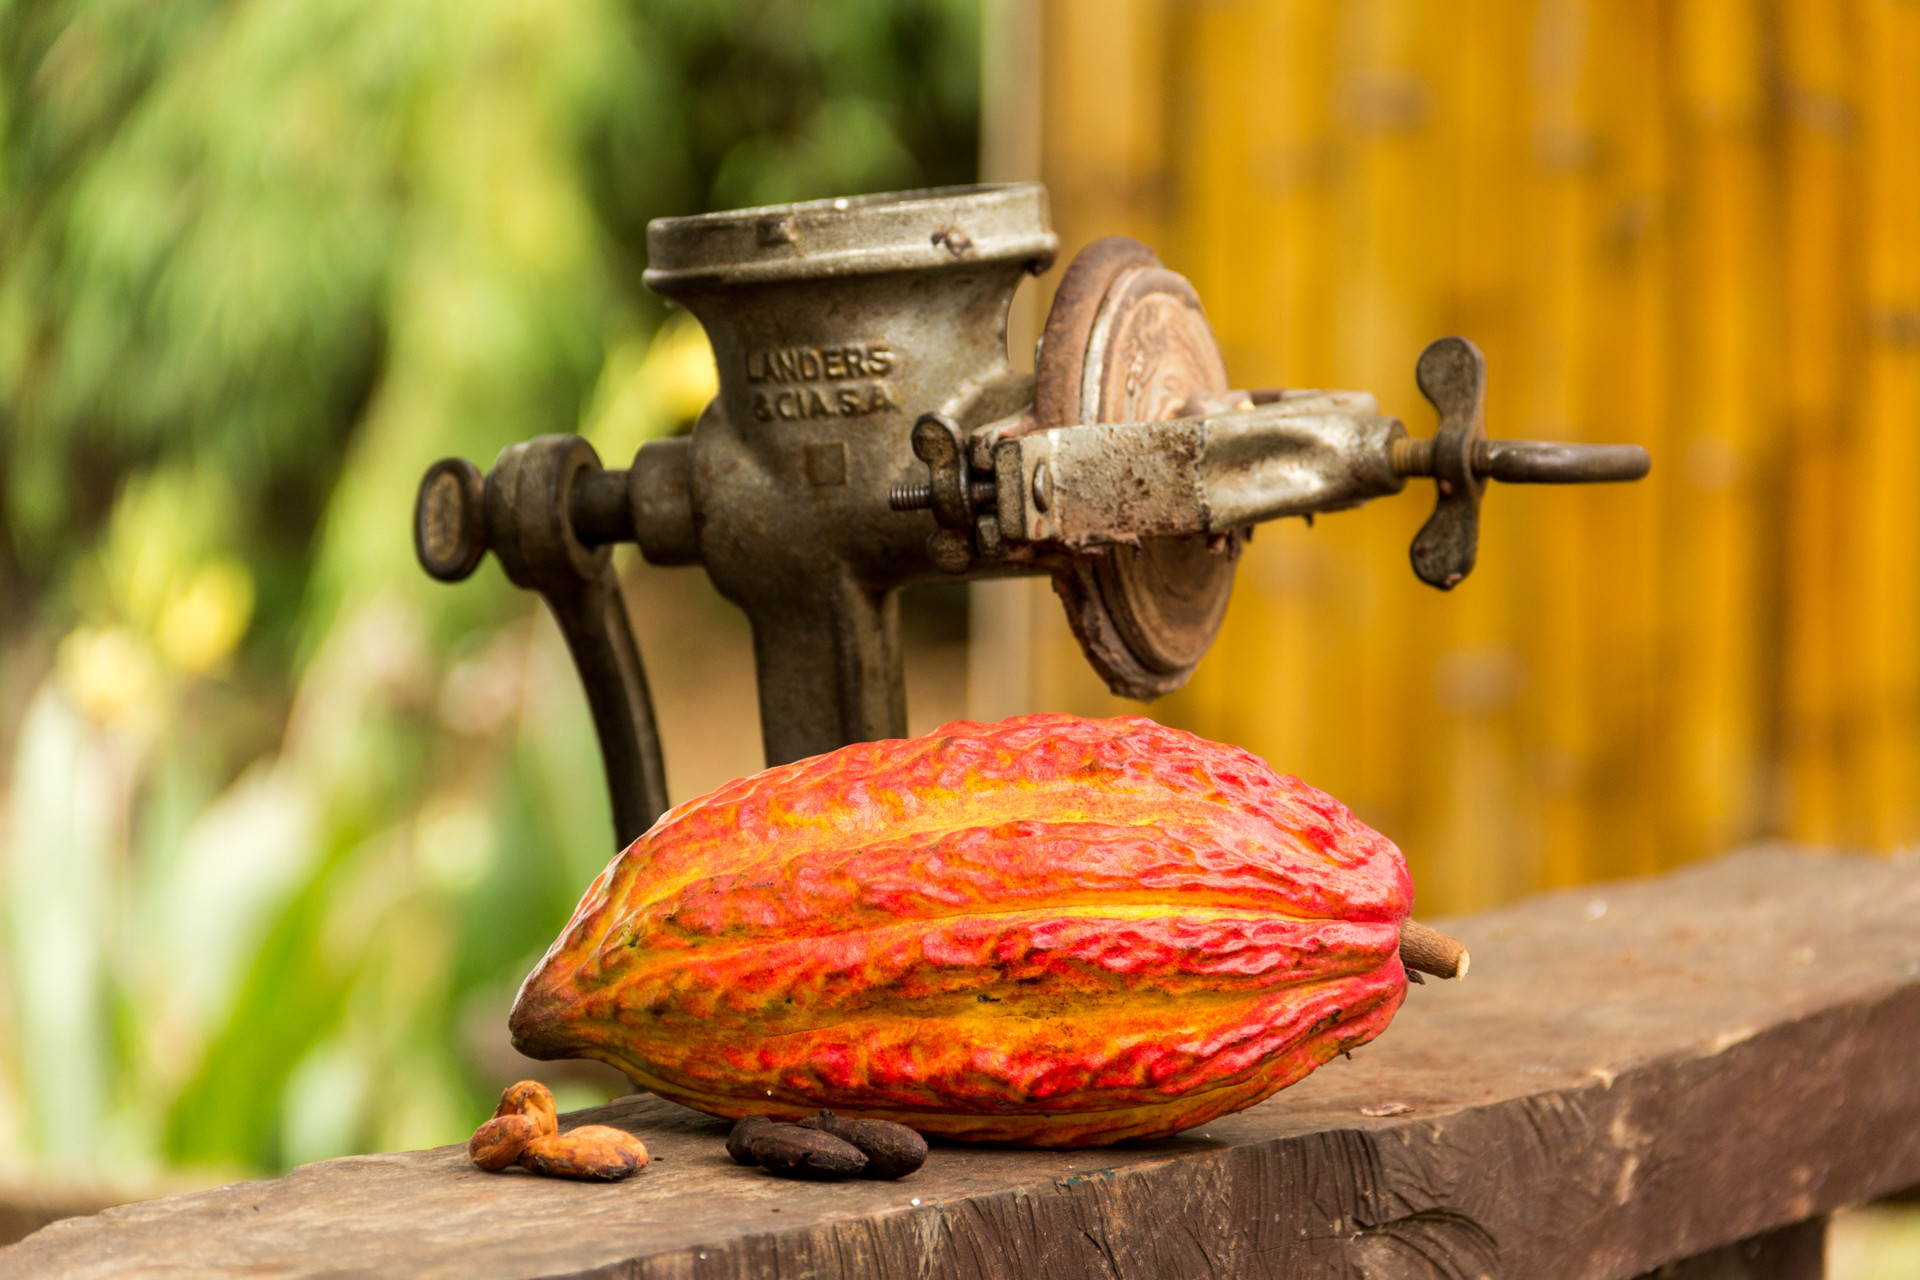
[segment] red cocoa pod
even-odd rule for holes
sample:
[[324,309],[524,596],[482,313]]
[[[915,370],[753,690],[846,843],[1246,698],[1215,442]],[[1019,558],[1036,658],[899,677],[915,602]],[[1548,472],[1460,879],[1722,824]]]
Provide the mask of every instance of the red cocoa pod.
[[504,1090],[494,1115],[500,1117],[515,1114],[524,1114],[533,1118],[539,1134],[552,1134],[558,1131],[555,1101],[549,1088],[539,1081],[526,1080],[515,1083]]
[[797,1121],[800,1126],[826,1132],[855,1146],[868,1159],[861,1176],[877,1179],[897,1179],[913,1173],[924,1165],[929,1149],[925,1138],[907,1126],[890,1121],[837,1115],[829,1110],[823,1110],[816,1115]]
[[774,1122],[764,1115],[750,1115],[740,1119],[731,1129],[727,1142],[728,1155],[738,1164],[749,1166],[759,1163],[751,1154],[751,1140],[756,1133]]
[[473,1163],[483,1170],[498,1171],[516,1162],[527,1145],[541,1135],[536,1118],[529,1115],[516,1113],[492,1117],[476,1129],[468,1144],[468,1153]]
[[823,1131],[792,1124],[771,1124],[754,1130],[749,1141],[749,1149],[754,1162],[779,1175],[820,1180],[838,1180],[862,1173],[867,1163],[867,1156],[851,1143]]
[[521,1166],[535,1173],[571,1179],[609,1181],[620,1180],[646,1167],[649,1162],[648,1150],[638,1138],[622,1130],[607,1126],[585,1125],[563,1133],[541,1135],[528,1143],[518,1158]]
[[1407,990],[1397,943],[1413,890],[1401,853],[1334,799],[1249,754],[1144,720],[1035,715],[992,724],[952,723],[923,738],[858,744],[737,780],[672,810],[603,871],[518,997],[510,1022],[517,1048],[535,1058],[592,1057],[615,1065],[657,1094],[719,1116],[843,1109],[956,1139],[1062,1147],[1168,1135],[1254,1104],[1384,1030]]

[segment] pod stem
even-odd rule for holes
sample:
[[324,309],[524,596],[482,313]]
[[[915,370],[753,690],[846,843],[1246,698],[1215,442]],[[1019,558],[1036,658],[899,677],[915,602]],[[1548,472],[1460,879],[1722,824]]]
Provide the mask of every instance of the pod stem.
[[1409,970],[1425,973],[1444,979],[1465,977],[1469,968],[1470,958],[1466,947],[1456,939],[1409,918],[1401,926],[1399,953],[1404,966]]

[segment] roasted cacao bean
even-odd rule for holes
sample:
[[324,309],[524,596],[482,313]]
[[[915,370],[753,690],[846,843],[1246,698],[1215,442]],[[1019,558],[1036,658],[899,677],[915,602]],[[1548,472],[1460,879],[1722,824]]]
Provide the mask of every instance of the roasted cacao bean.
[[547,1135],[557,1133],[557,1113],[553,1096],[547,1086],[537,1081],[526,1080],[515,1083],[504,1090],[494,1115],[498,1117],[514,1114],[526,1114],[535,1120],[538,1134]]
[[879,1179],[896,1179],[907,1176],[922,1167],[928,1155],[928,1144],[922,1135],[907,1126],[894,1122],[876,1119],[840,1116],[829,1110],[822,1110],[817,1115],[800,1120],[798,1125],[831,1134],[855,1146],[867,1157],[867,1163],[861,1172],[864,1177]]
[[748,1149],[755,1162],[781,1176],[828,1180],[846,1178],[861,1173],[868,1159],[857,1147],[831,1134],[790,1124],[770,1124],[754,1131],[748,1143]]
[[610,1181],[623,1179],[644,1168],[649,1162],[648,1151],[640,1140],[625,1131],[607,1126],[587,1125],[562,1133],[541,1135],[528,1143],[518,1159],[521,1166],[535,1173],[572,1179]]
[[541,1136],[536,1118],[525,1114],[496,1115],[479,1126],[469,1141],[468,1153],[473,1163],[485,1171],[498,1171],[517,1161],[528,1143]]
[[751,1115],[742,1118],[733,1127],[727,1141],[727,1153],[736,1163],[747,1166],[755,1165],[759,1162],[751,1155],[750,1148],[751,1140],[756,1133],[773,1123],[767,1116]]

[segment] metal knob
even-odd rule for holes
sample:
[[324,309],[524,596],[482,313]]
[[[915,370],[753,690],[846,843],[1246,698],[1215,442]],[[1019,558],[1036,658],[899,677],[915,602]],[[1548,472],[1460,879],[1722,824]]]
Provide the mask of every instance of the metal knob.
[[414,525],[415,552],[427,574],[443,582],[459,582],[472,574],[487,550],[484,512],[485,478],[476,465],[464,458],[452,457],[437,461],[423,476],[417,495]]
[[577,436],[548,434],[503,450],[489,476],[463,458],[442,458],[425,473],[415,502],[414,533],[417,558],[430,576],[449,583],[467,578],[491,549],[511,582],[540,592],[551,609],[582,676],[600,742],[613,806],[617,846],[625,846],[649,828],[667,806],[664,769],[645,673],[612,561],[612,543],[634,537],[625,472],[605,472],[589,442]]

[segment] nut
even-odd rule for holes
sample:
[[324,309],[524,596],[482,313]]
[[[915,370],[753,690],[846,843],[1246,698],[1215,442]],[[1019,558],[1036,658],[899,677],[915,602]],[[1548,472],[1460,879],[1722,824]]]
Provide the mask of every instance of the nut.
[[524,1114],[534,1118],[537,1133],[543,1136],[557,1133],[557,1113],[552,1093],[543,1083],[531,1080],[524,1080],[509,1086],[503,1093],[494,1115],[498,1117],[514,1114]]
[[496,1116],[481,1124],[469,1141],[467,1149],[472,1162],[484,1171],[498,1171],[515,1162],[529,1143],[541,1136],[536,1118],[529,1115],[516,1113]]
[[913,1173],[924,1164],[928,1154],[928,1146],[923,1136],[905,1125],[885,1120],[838,1116],[831,1111],[823,1110],[816,1115],[797,1122],[800,1126],[828,1133],[854,1146],[868,1158],[861,1176],[879,1179],[897,1179]]
[[749,1166],[757,1164],[757,1160],[751,1155],[750,1146],[753,1137],[760,1131],[773,1123],[768,1117],[761,1115],[750,1115],[739,1120],[732,1129],[727,1140],[727,1150],[730,1157],[738,1164]]
[[562,1133],[541,1135],[528,1143],[519,1158],[520,1165],[534,1173],[573,1179],[611,1181],[624,1179],[649,1164],[649,1152],[640,1140],[625,1131],[607,1126],[587,1125]]
[[823,1131],[787,1124],[770,1124],[754,1131],[748,1143],[749,1154],[758,1163],[774,1173],[784,1176],[828,1180],[850,1177],[862,1171],[868,1158],[852,1144]]

